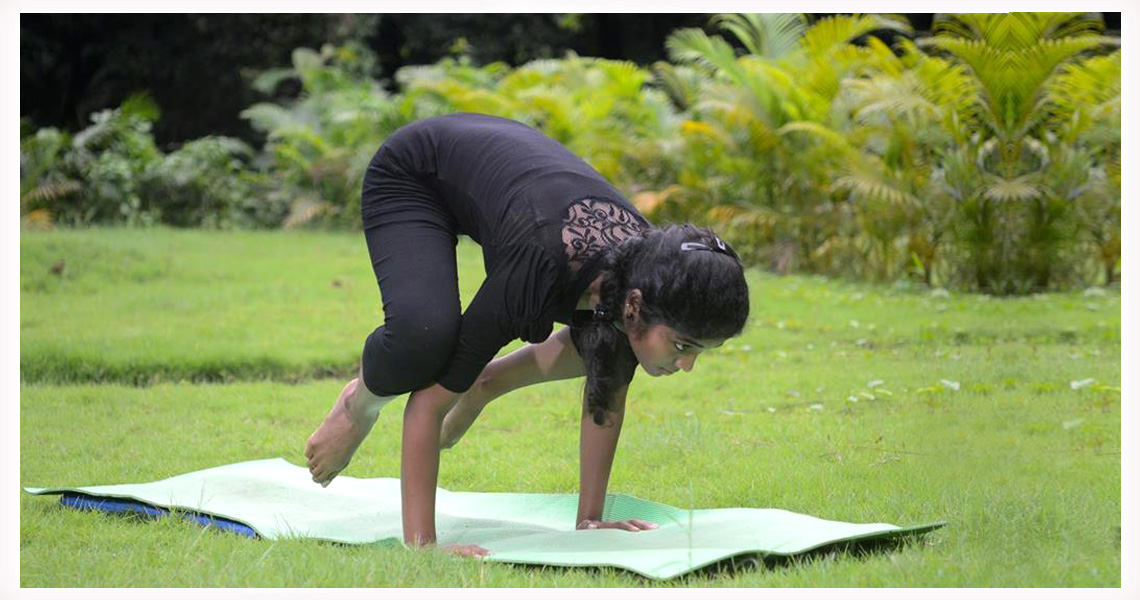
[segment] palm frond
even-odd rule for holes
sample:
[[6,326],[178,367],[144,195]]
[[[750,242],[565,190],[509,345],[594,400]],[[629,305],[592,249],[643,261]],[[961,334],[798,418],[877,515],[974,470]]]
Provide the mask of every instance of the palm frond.
[[728,133],[712,124],[706,122],[686,120],[681,122],[681,132],[684,136],[695,139],[705,139],[729,148],[735,147],[735,142]]
[[704,31],[694,28],[687,28],[674,31],[666,40],[666,47],[672,60],[676,62],[693,63],[704,65],[714,71],[733,73],[738,71],[735,52],[731,46],[720,36],[708,36]]
[[1115,99],[1118,103],[1121,92],[1121,53],[1119,50],[1105,56],[1095,57],[1085,61],[1065,65],[1060,72],[1050,83],[1048,91],[1052,100],[1068,112],[1072,112],[1084,106],[1109,102]]
[[664,61],[658,61],[651,66],[654,77],[654,83],[666,93],[675,106],[681,110],[687,110],[697,99],[701,86],[708,82],[708,77],[701,74],[701,72],[684,66],[676,66]]
[[21,205],[44,204],[49,204],[60,199],[76,194],[82,190],[82,186],[80,182],[74,180],[67,179],[59,181],[51,181],[42,183],[34,187],[21,197]]
[[984,186],[983,196],[987,199],[998,202],[1027,201],[1039,198],[1044,191],[1036,176],[1029,174],[1010,179],[993,176]]
[[597,66],[600,73],[604,74],[607,91],[616,96],[626,98],[636,98],[649,76],[649,72],[631,61],[599,60]]
[[711,24],[732,33],[747,49],[751,54],[776,59],[794,50],[799,40],[807,29],[807,19],[802,13],[741,13],[739,14],[717,14],[712,17]]
[[897,119],[903,119],[915,126],[927,120],[937,120],[941,118],[942,108],[923,95],[918,79],[910,72],[900,77],[882,76],[845,81],[844,88],[853,102],[856,120],[867,125],[873,121],[886,122]]
[[850,193],[858,200],[884,201],[895,207],[905,207],[918,205],[919,201],[914,195],[899,188],[886,177],[871,172],[865,168],[849,168],[847,171],[835,179],[829,188],[831,192],[845,191]]
[[842,154],[850,156],[857,152],[850,144],[849,138],[840,133],[835,131],[820,123],[807,121],[789,123],[777,129],[775,133],[784,136],[794,133],[805,133],[820,140]]
[[935,37],[946,36],[979,41],[984,39],[982,32],[992,28],[992,23],[1005,15],[993,13],[962,13],[958,14],[936,13],[932,25],[931,30]]
[[1010,14],[1010,18],[1019,21],[1027,31],[1026,42],[1031,43],[1039,39],[1054,39],[1089,36],[1099,36],[1104,30],[1104,24],[1103,17],[1098,13],[1060,12],[1018,12]]
[[844,15],[826,17],[816,22],[806,31],[801,39],[801,47],[808,56],[825,56],[836,48],[850,43],[859,37],[877,30],[885,29],[913,34],[913,30],[905,20],[893,15],[857,15],[848,16]]

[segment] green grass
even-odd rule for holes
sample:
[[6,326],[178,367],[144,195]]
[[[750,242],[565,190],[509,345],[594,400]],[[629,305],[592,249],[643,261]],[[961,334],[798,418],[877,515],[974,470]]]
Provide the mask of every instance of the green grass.
[[[844,521],[910,524],[945,519],[949,526],[895,550],[865,556],[827,555],[777,568],[657,584],[614,570],[522,568],[393,549],[294,541],[256,541],[175,521],[140,522],[63,509],[50,497],[21,497],[21,585],[26,586],[686,586],[1095,587],[1120,585],[1120,295],[1071,293],[1007,300],[750,272],[753,319],[744,335],[698,359],[695,371],[661,379],[636,375],[610,489],[684,508],[773,507]],[[34,486],[90,485],[149,481],[216,465],[279,456],[300,466],[305,442],[345,381],[312,376],[351,370],[364,337],[383,316],[360,234],[183,232],[159,229],[23,233],[21,241],[21,485]],[[439,485],[456,491],[575,492],[580,380],[545,384],[518,391],[493,403],[457,447],[443,454]],[[398,474],[400,401],[387,408],[345,475],[388,478]],[[459,248],[462,297],[468,301],[483,276],[478,247],[464,239]],[[228,378],[263,380],[205,384],[193,380]],[[68,264],[61,278],[49,270],[63,256]],[[108,381],[154,382],[137,388]],[[1070,382],[1095,379],[1074,390]]]
[[[295,232],[212,232],[160,229],[63,230],[46,233],[21,232],[21,375],[23,381],[152,383],[158,381],[224,381],[259,378],[297,380],[319,375],[351,373],[367,335],[383,321],[382,302],[361,234]],[[464,252],[460,262],[469,274],[482,267],[477,246],[465,239],[476,252]],[[481,277],[460,287],[465,300],[473,296]],[[65,261],[62,275],[51,272],[58,260]]]

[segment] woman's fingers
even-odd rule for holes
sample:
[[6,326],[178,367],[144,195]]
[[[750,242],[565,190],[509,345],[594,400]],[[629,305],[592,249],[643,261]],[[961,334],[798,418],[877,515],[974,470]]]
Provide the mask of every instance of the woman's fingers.
[[331,472],[322,470],[318,470],[313,473],[313,481],[323,486],[321,487],[327,486],[328,482],[339,472]]
[[657,528],[656,524],[639,519],[630,519],[622,523],[626,526],[625,528],[630,531],[638,531],[655,529]]
[[592,529],[611,528],[634,532],[657,529],[658,525],[655,523],[639,519],[631,519],[624,521],[583,521],[583,525],[579,526],[579,529]]
[[638,519],[630,519],[625,521],[611,522],[604,525],[615,528],[619,528],[627,531],[636,532],[644,530],[655,529],[657,525]]

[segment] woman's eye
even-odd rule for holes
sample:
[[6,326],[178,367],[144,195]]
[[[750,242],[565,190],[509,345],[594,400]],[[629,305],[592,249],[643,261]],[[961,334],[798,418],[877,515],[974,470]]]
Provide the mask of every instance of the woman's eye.
[[687,348],[688,347],[684,345],[679,343],[675,343],[675,348],[680,352],[685,352]]

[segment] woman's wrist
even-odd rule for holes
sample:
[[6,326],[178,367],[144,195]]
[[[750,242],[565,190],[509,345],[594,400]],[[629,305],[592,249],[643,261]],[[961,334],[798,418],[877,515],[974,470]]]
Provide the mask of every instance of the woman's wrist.
[[415,548],[432,546],[436,545],[436,538],[434,534],[427,534],[416,533],[412,534],[405,534],[404,542],[406,546]]
[[600,523],[600,519],[595,519],[587,518],[585,519],[579,519],[576,529],[580,530],[585,529],[596,529]]

